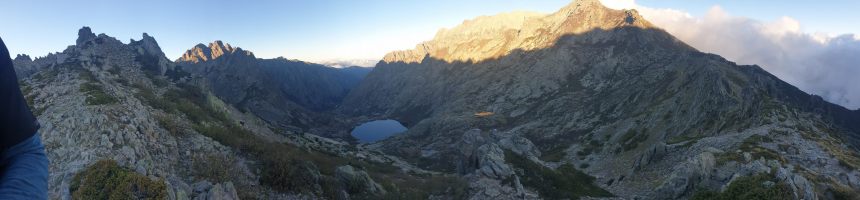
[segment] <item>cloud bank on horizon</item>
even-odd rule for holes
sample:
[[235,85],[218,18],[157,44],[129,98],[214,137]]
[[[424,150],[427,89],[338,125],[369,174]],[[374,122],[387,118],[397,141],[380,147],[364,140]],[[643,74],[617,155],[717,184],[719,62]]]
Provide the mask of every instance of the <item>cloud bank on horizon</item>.
[[801,31],[801,26],[799,22],[787,16],[772,22],[765,22],[738,16],[733,16],[718,6],[713,6],[704,16],[695,17],[684,11],[661,8],[651,8],[639,5],[633,0],[601,0],[607,7],[618,9],[635,9],[648,20],[683,41],[701,51],[720,55],[739,64],[750,65],[754,64],[759,66],[783,80],[809,93],[821,96],[828,101],[853,109],[860,109],[860,35],[848,34],[834,36],[821,33],[808,33]]

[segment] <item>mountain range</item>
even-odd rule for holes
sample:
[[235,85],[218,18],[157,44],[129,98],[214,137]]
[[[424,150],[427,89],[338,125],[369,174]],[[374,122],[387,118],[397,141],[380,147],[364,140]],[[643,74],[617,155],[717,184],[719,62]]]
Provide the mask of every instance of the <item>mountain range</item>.
[[[800,90],[755,65],[740,65],[713,54],[703,53],[647,21],[634,10],[616,10],[605,7],[597,0],[577,0],[553,13],[514,12],[475,18],[455,27],[439,31],[432,40],[418,44],[414,49],[390,52],[372,68],[349,67],[339,68],[297,60],[256,58],[252,52],[220,41],[193,46],[175,61],[168,60],[153,37],[144,33],[141,40],[124,43],[104,34],[96,35],[87,27],[80,29],[75,44],[60,52],[34,59],[22,54],[13,59],[23,91],[42,126],[41,132],[51,163],[51,199],[97,199],[100,191],[126,198],[203,199],[733,199],[860,199],[860,112],[832,104]],[[358,123],[393,118],[409,128],[406,132],[372,144],[358,143],[348,132]],[[104,183],[129,182],[127,177],[137,177],[130,188],[116,189]]]

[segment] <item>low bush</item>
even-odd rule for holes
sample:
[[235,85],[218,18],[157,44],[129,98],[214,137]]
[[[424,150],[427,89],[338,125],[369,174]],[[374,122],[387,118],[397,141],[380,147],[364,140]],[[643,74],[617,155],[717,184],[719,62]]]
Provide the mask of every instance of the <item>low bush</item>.
[[647,131],[644,130],[640,132],[638,132],[632,129],[631,128],[628,132],[623,135],[620,141],[622,141],[624,151],[628,151],[637,148],[640,143],[643,142],[648,139],[648,136]]
[[154,117],[160,126],[166,130],[172,135],[176,136],[182,134],[183,132],[182,127],[177,123],[175,119],[166,114],[155,114]]
[[76,175],[73,179],[70,186],[70,192],[73,199],[82,199],[86,200],[93,199],[167,199],[166,184],[162,181],[156,181],[118,165],[114,160],[102,160],[93,164]]
[[192,165],[193,173],[196,177],[200,177],[210,181],[219,182],[234,181],[234,177],[233,177],[238,169],[234,166],[235,160],[232,156],[225,156],[209,154],[207,155],[197,155],[192,158]]
[[[703,190],[698,191],[692,196],[691,200],[732,200],[736,199],[757,200],[778,200],[791,199],[793,198],[791,190],[786,184],[775,179],[773,175],[769,174],[759,174],[753,176],[741,177],[731,183],[726,190],[722,192],[718,192]],[[766,185],[767,180],[775,184],[772,185]]]
[[559,167],[555,170],[537,164],[528,159],[506,149],[505,160],[510,163],[513,167],[517,168],[516,172],[521,178],[521,182],[524,186],[532,188],[539,192],[542,197],[549,199],[577,199],[584,196],[599,197],[611,197],[613,195],[607,191],[593,184],[595,178],[579,171],[573,166],[569,164],[565,164]]
[[101,105],[112,104],[118,102],[118,100],[105,92],[102,86],[95,83],[84,83],[80,85],[79,91],[86,95],[86,101],[87,105]]

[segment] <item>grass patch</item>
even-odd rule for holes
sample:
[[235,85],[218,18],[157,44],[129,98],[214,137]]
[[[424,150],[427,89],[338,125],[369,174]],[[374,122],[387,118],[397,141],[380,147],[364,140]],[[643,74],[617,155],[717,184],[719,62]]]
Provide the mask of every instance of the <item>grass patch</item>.
[[579,157],[583,159],[587,156],[590,155],[595,152],[599,152],[600,151],[603,144],[598,141],[594,140],[590,140],[589,142],[585,144],[581,150],[576,153]]
[[801,135],[808,139],[810,138],[817,143],[827,152],[837,158],[838,162],[840,166],[850,170],[855,170],[860,169],[860,153],[848,148],[843,146],[844,142],[839,141],[839,139],[825,136],[810,137],[810,136],[816,135],[812,133],[802,133]]
[[177,84],[177,88],[168,89],[159,97],[154,90],[145,86],[136,83],[135,86],[138,90],[136,96],[143,101],[155,109],[159,109],[169,113],[182,114],[195,123],[208,123],[212,122],[217,123],[229,122],[225,113],[216,109],[210,101],[208,95],[201,89],[195,86],[184,84]]
[[828,188],[828,191],[833,195],[833,199],[836,200],[853,200],[860,199],[860,191],[855,190],[851,188],[848,186],[841,185],[837,183],[832,183],[830,188]]
[[55,68],[50,68],[52,69],[45,70],[41,72],[37,73],[33,75],[33,79],[37,81],[35,82],[39,82],[46,83],[55,80],[59,73],[59,70]]
[[183,130],[181,126],[177,123],[175,119],[170,117],[169,115],[161,114],[155,114],[154,117],[160,126],[166,130],[172,135],[175,136],[179,135],[183,133]]
[[558,162],[562,160],[566,155],[567,154],[564,150],[566,149],[560,148],[555,148],[557,149],[553,149],[553,151],[545,152],[541,155],[540,159],[544,161],[551,162]]
[[210,154],[206,155],[197,155],[192,158],[192,167],[194,176],[203,178],[210,181],[219,182],[233,181],[235,183],[237,173],[238,169],[234,166],[235,158],[228,156],[222,156]]
[[535,163],[506,149],[505,158],[513,167],[517,168],[516,172],[521,178],[521,182],[523,185],[534,189],[540,193],[541,197],[549,199],[577,199],[584,196],[599,197],[611,197],[613,195],[607,191],[593,184],[595,178],[579,171],[573,166],[569,164],[562,165],[558,169],[554,170]]
[[106,93],[104,89],[98,82],[95,75],[90,71],[79,66],[77,67],[73,66],[73,70],[77,71],[80,79],[85,81],[85,83],[81,84],[79,90],[82,93],[86,95],[86,105],[100,105],[113,104],[119,102],[116,98]]
[[703,136],[697,136],[683,135],[679,135],[677,136],[671,137],[665,142],[668,144],[676,144],[690,141],[690,145],[695,143],[700,139],[705,137]]
[[113,104],[118,102],[118,100],[105,92],[102,86],[95,83],[84,83],[80,85],[79,91],[86,95],[86,101],[87,105],[100,105]]
[[526,137],[530,140],[534,142],[534,144],[542,153],[541,160],[552,162],[557,162],[564,158],[567,154],[565,151],[570,147],[570,144],[582,142],[581,136],[591,133],[593,129],[586,129],[582,130],[576,130],[546,138],[541,132],[530,132],[526,133]]
[[444,197],[440,199],[467,199],[469,186],[467,182],[458,177],[448,176],[437,176],[415,177],[402,174],[394,174],[380,179],[384,181],[383,186],[388,192],[378,199],[392,200],[407,199],[430,199],[431,196]]
[[69,188],[73,199],[167,199],[166,184],[162,181],[154,181],[147,177],[122,167],[112,160],[102,160],[95,163],[77,174],[73,179]]
[[730,161],[735,161],[740,162],[744,160],[743,153],[747,152],[751,154],[751,159],[755,160],[763,157],[768,160],[776,160],[782,163],[788,162],[776,152],[772,150],[764,148],[759,145],[764,142],[773,142],[772,138],[766,136],[756,135],[752,135],[744,140],[741,144],[739,149],[743,152],[738,153],[734,152],[727,152],[716,155],[716,160],[717,164],[722,164],[726,163]]
[[[753,176],[741,177],[731,183],[725,191],[720,192],[700,190],[693,194],[691,200],[733,200],[737,199],[758,200],[777,200],[792,199],[791,190],[786,184],[777,180],[772,174],[759,174]],[[775,183],[770,186],[763,184],[768,181]]]
[[632,129],[629,130],[623,135],[620,141],[622,141],[623,150],[625,151],[629,151],[634,149],[637,148],[640,143],[643,142],[648,139],[647,129],[644,130],[640,132],[638,132]]

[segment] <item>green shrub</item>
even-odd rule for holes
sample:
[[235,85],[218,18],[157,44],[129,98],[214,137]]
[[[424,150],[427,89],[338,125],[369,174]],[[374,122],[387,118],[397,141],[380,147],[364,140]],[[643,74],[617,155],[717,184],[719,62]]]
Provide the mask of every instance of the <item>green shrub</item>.
[[89,83],[84,83],[80,85],[79,91],[86,95],[86,101],[87,105],[99,105],[112,104],[118,102],[118,100],[105,92],[103,88],[99,84],[91,83],[87,82]]
[[115,75],[120,75],[121,70],[120,67],[116,66],[112,66],[114,67],[109,67],[109,69],[107,69],[108,72]]
[[218,182],[234,181],[233,175],[236,174],[238,169],[234,166],[235,160],[233,157],[216,155],[208,154],[210,155],[197,155],[192,158],[192,166],[194,175],[211,181]]
[[440,199],[467,199],[469,186],[467,182],[458,177],[450,176],[441,176],[437,175],[424,177],[416,177],[403,174],[395,174],[384,177],[375,177],[374,179],[378,181],[381,180],[383,186],[388,192],[380,197],[369,197],[369,199],[384,199],[388,200],[411,199],[429,199],[432,195]]
[[94,74],[90,71],[81,67],[72,68],[77,71],[78,71],[79,77],[80,79],[85,81],[88,82],[97,82],[97,80]]
[[167,199],[166,184],[162,181],[155,181],[145,176],[136,173],[120,166],[114,160],[102,160],[95,163],[77,174],[73,179],[69,188],[73,199],[82,199],[86,200],[93,199]]
[[841,185],[837,183],[833,183],[830,188],[828,188],[829,193],[832,194],[834,200],[855,200],[860,199],[860,191],[855,190],[851,188],[848,186]]
[[[777,200],[792,199],[791,190],[786,184],[778,181],[770,174],[759,174],[753,176],[741,177],[731,183],[726,190],[722,192],[706,191],[702,190],[698,191],[692,196],[691,200],[733,200],[737,199],[752,200]],[[763,183],[767,181],[775,182],[775,184],[771,186],[767,186]]]
[[851,170],[856,170],[856,168],[852,165],[846,161],[842,159],[838,159],[838,164],[843,167]]
[[182,129],[180,125],[172,118],[168,115],[159,114],[155,114],[154,117],[160,126],[166,130],[172,135],[176,136],[182,134]]
[[560,161],[566,156],[566,152],[561,148],[557,148],[552,151],[542,153],[540,159],[544,161],[552,162],[556,162]]
[[689,143],[686,143],[691,145],[697,142],[700,139],[705,137],[703,136],[691,136],[690,134],[686,134],[684,135],[680,135],[671,137],[665,142],[668,144],[677,144],[683,142],[688,142],[689,140]]
[[623,135],[620,141],[622,141],[624,151],[627,151],[632,150],[638,147],[639,143],[643,142],[648,139],[647,131],[644,130],[640,133],[632,129],[629,130]]
[[539,192],[543,198],[552,199],[577,199],[584,196],[601,197],[611,197],[613,195],[607,191],[593,184],[595,178],[590,176],[575,169],[575,167],[569,164],[565,164],[559,167],[555,170],[542,166],[510,151],[506,149],[505,160],[511,164],[512,166],[522,170],[516,170],[517,174],[521,177],[521,183],[525,186],[532,188]]

